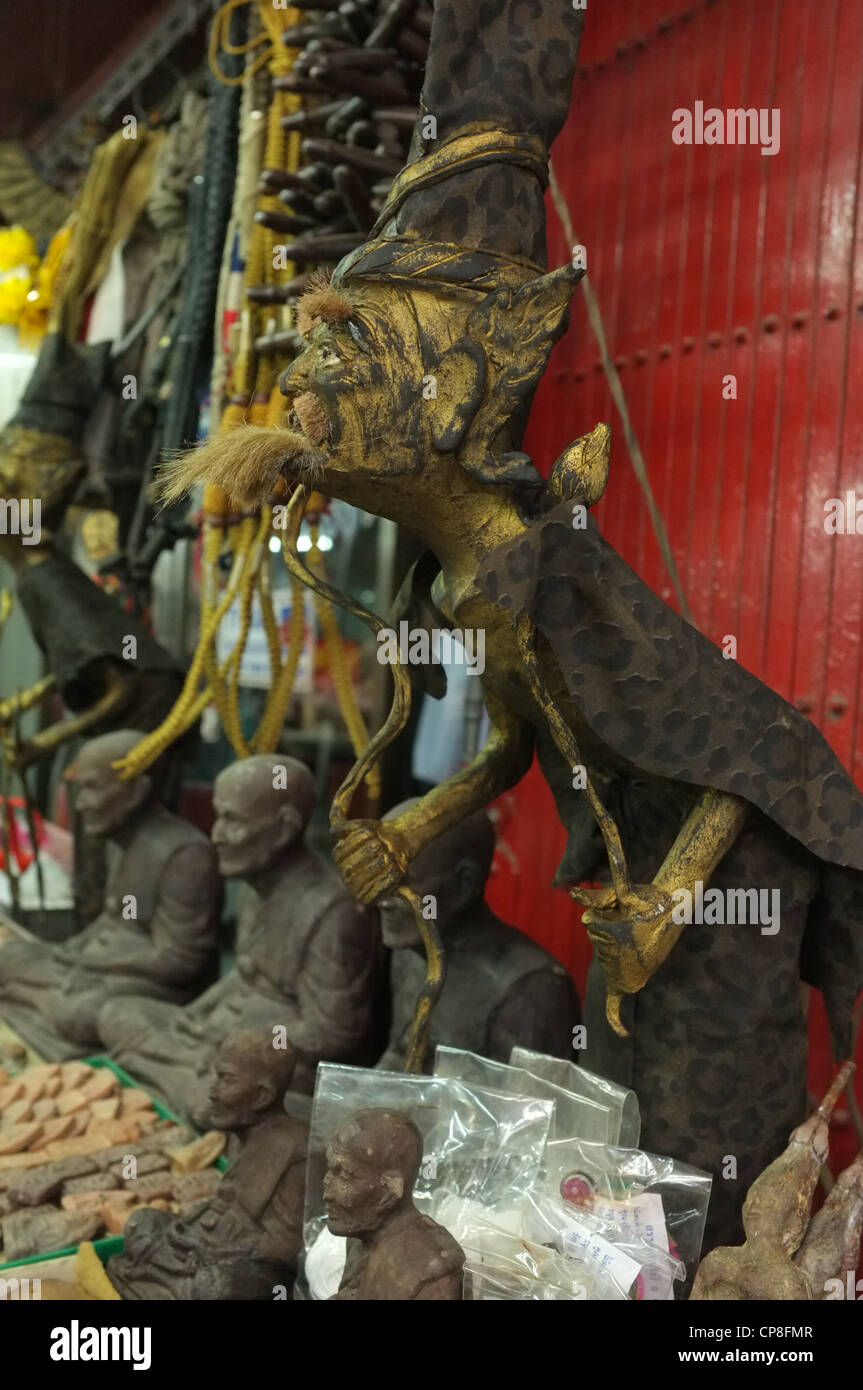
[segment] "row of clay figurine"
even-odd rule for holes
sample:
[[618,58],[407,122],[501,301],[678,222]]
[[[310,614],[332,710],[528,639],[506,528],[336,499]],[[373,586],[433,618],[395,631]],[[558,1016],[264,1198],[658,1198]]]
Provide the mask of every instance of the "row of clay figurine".
[[[425,976],[424,950],[415,923],[398,898],[367,910],[350,897],[334,868],[308,847],[303,836],[316,802],[314,779],[304,764],[274,755],[256,755],[230,766],[215,781],[212,839],[165,808],[158,795],[158,767],[127,783],[119,780],[112,766],[139,738],[132,730],[102,736],[85,745],[72,768],[72,786],[89,843],[105,842],[108,868],[102,910],[83,932],[61,945],[15,939],[0,948],[0,1015],[46,1058],[61,1060],[104,1050],[187,1119],[199,1122],[200,1088],[219,1044],[233,1028],[283,1028],[298,1057],[293,1089],[311,1093],[317,1062],[327,1060],[400,1069],[404,1063],[415,1004]],[[430,1052],[438,1041],[506,1061],[514,1044],[561,1056],[571,1053],[572,1027],[578,1020],[578,1000],[568,974],[548,952],[496,917],[483,901],[495,840],[488,816],[479,812],[435,843],[412,865],[411,882],[421,897],[434,900],[448,959],[447,985],[434,1016]],[[240,880],[236,964],[215,984],[222,878]]]

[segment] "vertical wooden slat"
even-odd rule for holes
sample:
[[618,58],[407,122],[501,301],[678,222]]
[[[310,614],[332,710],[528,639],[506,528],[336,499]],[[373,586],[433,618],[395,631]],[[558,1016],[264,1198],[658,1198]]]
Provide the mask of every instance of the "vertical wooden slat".
[[798,7],[806,22],[795,64],[794,85],[798,96],[789,95],[799,133],[787,295],[792,322],[783,368],[784,390],[774,505],[769,621],[766,625],[766,656],[763,675],[781,693],[811,712],[811,693],[794,687],[794,660],[800,587],[801,511],[807,475],[809,401],[813,387],[811,369],[817,329],[812,319],[816,298],[815,280],[818,238],[818,212],[828,132],[825,103],[799,99],[807,84],[807,75],[819,74],[819,89],[824,93],[824,75],[829,69],[832,44],[831,16],[824,7],[808,4]]
[[[844,357],[844,339],[841,309],[845,302],[853,241],[853,198],[847,197],[857,173],[857,139],[860,103],[861,51],[851,52],[844,46],[854,29],[854,15],[848,6],[832,15],[834,40],[825,99],[828,134],[821,199],[815,308],[815,355],[810,371],[810,423],[807,456],[807,484],[803,500],[800,565],[801,581],[794,679],[796,689],[812,693],[815,720],[824,723],[830,584],[835,545],[823,530],[824,500],[835,494],[837,483],[837,420],[841,406]],[[839,318],[827,318],[834,308],[840,309]]]
[[[863,117],[863,6],[843,0],[840,16],[831,128],[836,132],[836,142],[829,158],[830,178],[827,189],[830,249],[825,257],[822,300],[826,300],[818,330],[829,349],[836,417],[824,423],[824,449],[832,464],[831,496],[844,498],[848,490],[863,498],[863,481],[859,397],[861,374],[859,321],[855,328],[854,272],[863,248],[860,225],[860,169]],[[829,535],[824,532],[823,498],[819,514],[814,518],[813,543],[825,554],[825,570],[829,572],[822,664],[823,722],[828,738],[847,765],[853,762],[853,729],[859,689],[854,683],[858,668],[863,617],[863,535]]]

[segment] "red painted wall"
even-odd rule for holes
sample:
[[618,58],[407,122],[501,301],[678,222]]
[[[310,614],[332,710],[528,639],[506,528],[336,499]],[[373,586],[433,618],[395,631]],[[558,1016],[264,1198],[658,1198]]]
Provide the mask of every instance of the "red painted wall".
[[[608,339],[695,622],[716,642],[733,633],[741,663],[810,715],[863,785],[863,535],[826,535],[824,502],[852,490],[863,501],[863,169],[863,6],[859,0],[708,0],[686,5],[669,0],[618,0],[589,5],[570,119],[552,154],[603,315]],[[596,514],[601,527],[637,572],[669,602],[675,602],[578,293],[569,332],[556,349],[536,401],[526,447],[545,474],[564,445],[602,419],[612,422],[612,480]],[[495,909],[550,947],[583,984],[590,951],[571,900],[548,887],[566,838],[537,768],[500,805],[502,839],[490,895]],[[780,108],[780,150],[768,157],[753,145],[678,145],[672,142],[672,113],[700,101],[707,107]],[[831,1066],[820,1011],[813,1027],[813,1089],[825,1082]],[[549,199],[549,264],[560,264],[570,253]],[[737,377],[737,400],[722,399],[724,375]]]

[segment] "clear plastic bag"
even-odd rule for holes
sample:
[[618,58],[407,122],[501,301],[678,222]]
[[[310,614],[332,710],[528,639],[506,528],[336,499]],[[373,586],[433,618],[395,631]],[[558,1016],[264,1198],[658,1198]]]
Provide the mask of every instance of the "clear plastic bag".
[[[468,1301],[502,1300],[567,1301],[585,1300],[588,1296],[587,1286],[580,1276],[580,1269],[564,1256],[545,1246],[538,1246],[521,1238],[506,1234],[506,1238],[497,1240],[494,1254],[467,1247],[464,1271],[464,1299]],[[492,1245],[494,1228],[489,1225],[486,1245]]]
[[[606,1138],[596,1140],[608,1144],[634,1148],[639,1144],[641,1122],[639,1103],[635,1092],[603,1078],[568,1060],[538,1053],[522,1047],[513,1047],[510,1057],[510,1064],[563,1089],[609,1108],[614,1118]],[[571,1137],[564,1134],[557,1134],[561,1138]]]
[[617,1116],[610,1103],[592,1098],[556,1084],[519,1066],[497,1062],[464,1050],[439,1045],[435,1051],[434,1073],[441,1076],[456,1077],[471,1085],[480,1085],[512,1095],[533,1096],[553,1101],[555,1109],[550,1136],[563,1138],[576,1135],[602,1143],[612,1142],[609,1136],[618,1130]]
[[298,1295],[325,1299],[338,1289],[345,1263],[346,1241],[328,1232],[323,1197],[327,1144],[340,1125],[356,1111],[379,1108],[398,1109],[411,1117],[423,1136],[423,1159],[413,1193],[416,1207],[443,1225],[460,1244],[462,1231],[484,1216],[514,1227],[521,1198],[542,1180],[544,1154],[553,1112],[551,1100],[517,1096],[466,1084],[456,1078],[395,1073],[328,1064],[319,1064],[312,1110],[304,1220],[305,1255],[300,1272]]
[[577,1211],[558,1199],[535,1193],[522,1199],[520,1232],[504,1231],[489,1221],[479,1221],[465,1233],[465,1299],[501,1299],[621,1301],[644,1297],[644,1287],[666,1290],[656,1297],[669,1297],[673,1281],[684,1277],[684,1265],[667,1253],[587,1212]]
[[[568,1202],[579,1212],[589,1212],[627,1232],[637,1235],[683,1261],[687,1272],[681,1295],[685,1296],[698,1265],[712,1183],[710,1174],[673,1159],[632,1148],[612,1147],[574,1138],[553,1140],[547,1144],[545,1164],[545,1194]],[[658,1296],[654,1288],[644,1287],[643,1296],[652,1298]]]

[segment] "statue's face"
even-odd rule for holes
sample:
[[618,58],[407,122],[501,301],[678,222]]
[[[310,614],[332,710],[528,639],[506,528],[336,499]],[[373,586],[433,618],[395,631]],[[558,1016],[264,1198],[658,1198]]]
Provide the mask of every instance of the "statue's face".
[[413,909],[399,895],[381,898],[377,904],[382,938],[384,945],[389,949],[396,950],[422,947],[422,938],[417,927]]
[[108,836],[122,828],[140,804],[141,797],[137,779],[125,782],[118,780],[109,760],[88,756],[85,748],[76,763],[72,785],[75,806],[82,819],[86,834],[96,836]]
[[327,1168],[323,1185],[323,1198],[331,1233],[342,1236],[356,1235],[374,1230],[397,1199],[391,1188],[387,1186],[381,1173],[369,1167],[364,1154],[356,1145],[340,1142],[337,1137],[327,1149]]
[[[433,310],[432,299],[427,293],[412,294],[374,283],[356,293],[356,312],[348,322],[320,323],[307,334],[308,346],[282,375],[281,390],[293,402],[289,425],[305,434],[322,461],[321,490],[350,501],[361,497],[368,510],[375,510],[370,483],[377,478],[416,473],[427,456],[431,441],[423,407],[430,388],[420,346],[417,318]],[[451,312],[456,330],[466,311],[455,306]]]
[[355,325],[362,347],[347,324],[321,324],[311,332],[309,344],[282,377],[283,394],[299,400],[290,417],[291,427],[305,433],[322,459],[324,487],[370,475],[410,472],[416,467],[418,439],[418,405],[422,400],[422,371],[415,342],[407,341],[397,321],[387,325],[386,333],[370,319]]
[[253,1123],[259,1112],[255,1103],[256,1093],[256,1079],[250,1072],[248,1061],[236,1056],[228,1049],[223,1049],[217,1055],[214,1065],[214,1074],[209,1093],[209,1123],[217,1128],[227,1130],[238,1129]]
[[[484,882],[482,871],[473,860],[465,856],[454,858],[452,845],[444,849],[434,843],[422,850],[409,867],[407,879],[409,885],[425,905],[432,898],[438,929],[444,932],[467,904],[481,901]],[[381,898],[377,904],[383,944],[391,950],[425,949],[412,907],[399,894]]]
[[[241,775],[242,763],[233,766],[217,778],[214,788],[213,803],[216,816],[211,838],[217,852],[220,873],[225,877],[253,875],[270,867],[300,833],[281,813],[284,806],[273,806],[274,794],[268,795]],[[289,794],[284,790],[277,793],[281,799]]]

